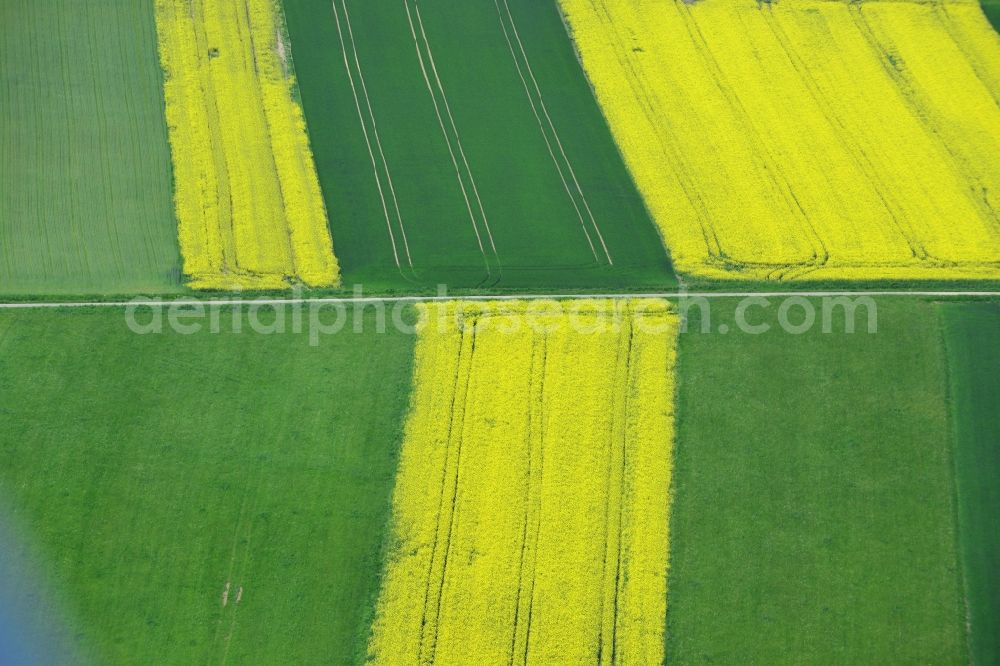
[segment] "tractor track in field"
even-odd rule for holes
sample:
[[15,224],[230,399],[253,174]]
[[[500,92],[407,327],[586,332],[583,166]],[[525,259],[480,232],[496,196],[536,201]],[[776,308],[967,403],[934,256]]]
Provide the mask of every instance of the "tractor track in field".
[[690,291],[619,293],[565,293],[470,295],[349,296],[286,298],[202,298],[138,297],[128,300],[89,301],[13,302],[0,303],[0,310],[57,309],[68,308],[114,308],[168,306],[196,306],[215,305],[220,306],[265,305],[393,303],[406,302],[489,301],[556,300],[586,300],[661,299],[670,300],[703,298],[708,299],[755,298],[788,298],[796,296],[810,298],[835,297],[902,297],[956,299],[981,298],[1000,299],[1000,291],[937,291],[895,290],[736,291]]

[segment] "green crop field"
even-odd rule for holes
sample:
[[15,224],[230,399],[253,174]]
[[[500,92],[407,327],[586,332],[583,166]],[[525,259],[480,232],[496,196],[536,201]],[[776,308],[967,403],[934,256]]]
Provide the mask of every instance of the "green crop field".
[[[313,348],[303,336],[222,333],[134,335],[120,310],[0,313],[0,487],[7,510],[26,538],[25,551],[37,554],[36,569],[50,574],[46,583],[64,599],[65,609],[42,608],[41,623],[65,614],[80,655],[97,663],[236,663],[349,663],[364,646],[368,610],[377,588],[383,530],[395,470],[401,414],[406,407],[413,338],[402,334],[330,336]],[[17,604],[8,595],[2,605]]]
[[171,175],[152,2],[132,0],[105,0],[101,2],[6,0],[0,6],[0,170],[0,294],[108,294],[175,290],[179,283],[179,258],[171,191]]
[[875,335],[811,332],[798,337],[776,330],[763,335],[687,333],[681,337],[677,444],[667,620],[667,663],[961,663],[965,656],[965,624],[957,562],[945,362],[934,305],[911,299],[879,300],[879,330]]
[[948,352],[953,425],[955,432],[955,466],[958,495],[959,522],[970,628],[970,646],[974,664],[994,664],[1000,662],[1000,549],[1000,524],[996,521],[1000,510],[1000,354],[1000,305],[993,303],[958,304],[951,303],[940,306]]
[[508,0],[485,2],[379,2],[348,0],[285,0],[285,7],[305,112],[331,222],[334,244],[347,281],[389,288],[410,288],[444,283],[454,287],[565,288],[612,287],[637,289],[674,284],[662,243],[627,172],[580,67],[554,2]]
[[996,29],[1000,30],[1000,3],[996,0],[981,0],[985,14]]

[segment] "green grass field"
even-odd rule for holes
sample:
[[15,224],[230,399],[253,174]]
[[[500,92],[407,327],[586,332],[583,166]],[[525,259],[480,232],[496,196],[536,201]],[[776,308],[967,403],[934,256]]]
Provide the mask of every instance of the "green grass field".
[[934,306],[914,299],[879,300],[879,329],[876,335],[810,332],[799,337],[776,330],[763,335],[687,333],[681,336],[678,427],[667,620],[668,664],[714,663],[962,663],[966,656],[963,608],[957,560],[945,362]]
[[[381,547],[409,382],[413,338],[399,334],[330,336],[314,349],[303,336],[258,334],[136,335],[128,330],[121,310],[0,313],[0,500],[26,539],[22,547],[65,603],[65,609],[45,608],[41,623],[66,614],[79,652],[96,663],[271,663],[355,663],[366,638],[368,612],[377,591]],[[17,607],[17,598],[6,597],[2,605]],[[228,582],[228,604],[221,603]]]
[[622,161],[575,56],[554,2],[515,0],[495,2],[454,3],[442,0],[407,2],[284,0],[285,9],[313,148],[330,216],[334,245],[347,281],[396,290],[445,283],[452,287],[561,288],[611,287],[636,289],[675,283],[662,244]]
[[102,2],[9,0],[0,5],[0,160],[0,294],[96,294],[170,291],[178,288],[180,262],[171,194],[171,172],[152,4],[144,0],[107,0]]
[[957,483],[961,550],[964,563],[964,577],[970,625],[970,647],[974,664],[1000,664],[1000,524],[996,521],[1000,510],[1000,355],[1000,305],[993,303],[958,304],[949,303],[940,305],[948,353],[953,425],[955,433],[955,466]]

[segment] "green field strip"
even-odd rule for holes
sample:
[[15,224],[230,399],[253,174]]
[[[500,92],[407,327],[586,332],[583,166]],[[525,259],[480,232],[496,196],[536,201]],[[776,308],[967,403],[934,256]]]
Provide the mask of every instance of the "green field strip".
[[991,23],[1000,32],[1000,3],[995,0],[981,0],[984,12]]
[[970,643],[973,664],[1000,664],[1000,523],[996,520],[1000,512],[1000,346],[1000,305],[993,303],[940,304],[949,362],[952,419],[955,436],[955,467],[958,504],[960,547],[963,560]]
[[135,335],[119,311],[0,313],[0,497],[26,541],[24,548],[66,609],[46,608],[42,622],[67,614],[80,656],[95,663],[355,663],[364,650],[367,620],[377,594],[383,538],[410,378],[413,337],[400,334],[331,336],[312,348],[304,335],[232,334],[227,310],[222,311],[222,333]]
[[299,84],[337,251],[348,283],[364,283],[378,289],[398,290],[441,283],[463,288],[644,287],[676,284],[663,245],[626,170],[581,69],[554,2],[516,0],[457,4],[441,1],[378,3],[349,0],[284,0],[288,29],[295,50]]
[[0,7],[0,216],[0,294],[109,294],[176,291],[179,287],[180,263],[171,190],[171,172],[152,1],[110,0],[102,2],[10,0]]
[[776,329],[762,335],[716,332],[721,323],[732,325],[733,306],[713,301],[712,333],[701,335],[696,321],[680,339],[678,426],[671,526],[671,559],[667,617],[667,663],[965,663],[965,622],[958,563],[944,355],[933,305],[917,300],[878,299],[878,333],[822,333],[820,327],[799,337]]

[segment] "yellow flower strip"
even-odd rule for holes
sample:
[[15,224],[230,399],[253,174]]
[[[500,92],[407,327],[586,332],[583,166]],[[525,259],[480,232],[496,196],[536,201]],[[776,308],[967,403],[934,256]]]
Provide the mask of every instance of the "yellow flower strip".
[[[953,225],[950,217],[956,215],[954,211],[940,220],[938,231],[961,243],[973,258],[983,261],[998,260],[996,249],[1000,243],[1000,157],[1000,101],[977,74],[976,68],[949,33],[941,12],[901,11],[898,6],[882,3],[869,8],[859,20],[871,30],[871,34],[893,59],[901,63],[894,75],[899,87],[906,91],[907,101],[932,131],[939,149],[940,160],[945,169],[958,175],[963,185],[964,202],[979,212],[978,216],[961,216],[974,223]],[[1000,58],[998,58],[983,72],[1000,74]]]
[[1000,149],[997,86],[1000,79],[1000,42],[975,3],[965,1],[905,2],[810,0],[762,4],[752,0],[633,0],[559,0],[587,71],[623,154],[681,272],[703,278],[771,280],[911,278],[958,279],[1000,277]]
[[962,50],[975,70],[977,75],[995,98],[1000,100],[1000,69],[994,65],[1000,58],[1000,33],[981,29],[984,15],[978,1],[967,3],[943,3],[938,6],[938,11],[956,46]]
[[665,303],[591,301],[579,312],[553,313],[553,303],[447,303],[421,306],[421,326],[416,349],[414,388],[394,497],[393,539],[369,644],[369,657],[376,663],[466,664],[471,663],[662,663],[666,596],[669,490],[672,448],[676,316]]
[[[326,286],[339,280],[339,269],[333,251],[325,207],[309,144],[303,111],[291,96],[294,78],[287,70],[292,62],[282,63],[277,50],[267,48],[257,50],[256,58],[265,114],[268,122],[272,149],[280,184],[297,276],[307,285]],[[283,27],[278,25],[274,5],[266,0],[257,0],[250,3],[255,34],[273,35],[285,42]],[[285,43],[286,58],[290,58],[290,47]]]
[[277,5],[271,0],[224,2],[217,0],[155,0],[160,55],[165,74],[166,109],[174,167],[179,239],[190,287],[210,289],[280,289],[296,281],[311,286],[332,286],[339,281],[339,271],[332,249],[327,220],[300,107],[292,98],[293,81],[278,53],[279,41],[284,39]]

